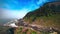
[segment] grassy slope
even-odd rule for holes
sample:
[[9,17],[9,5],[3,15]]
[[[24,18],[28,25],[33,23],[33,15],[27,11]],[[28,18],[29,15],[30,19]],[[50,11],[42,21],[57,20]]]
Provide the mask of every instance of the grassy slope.
[[[23,19],[26,20],[24,21],[31,24],[35,24],[47,26],[56,27],[60,28],[60,11],[55,11],[59,9],[54,6],[52,6],[53,8],[50,7],[49,9],[49,3],[47,3],[43,5],[44,6],[40,8],[28,13],[27,14]],[[57,9],[54,9],[55,8]]]
[[[54,6],[53,8],[49,8],[49,3],[48,3],[46,4],[42,7],[38,9],[31,12],[27,13],[27,15],[23,18],[25,22],[32,24],[42,25],[47,27],[51,27],[58,28],[60,31],[60,11],[55,11],[59,9]],[[54,9],[55,8],[57,9]]]
[[[48,4],[44,6],[43,7],[31,12],[30,12],[23,18],[26,23],[33,24],[42,25],[48,27],[55,27],[59,29],[60,31],[60,12],[57,12],[57,13],[49,10],[52,10],[49,8],[45,8],[49,5]],[[25,33],[21,31],[25,28],[23,27],[19,27],[15,32],[15,34],[51,34],[48,32],[40,32],[30,29],[28,29]],[[56,32],[52,33],[55,34],[56,34]],[[46,14],[47,11],[47,16]],[[42,11],[42,12],[41,13],[41,11]],[[45,12],[44,13],[44,11],[45,11]],[[50,11],[50,12],[49,13],[49,11]]]
[[[54,12],[51,8],[48,8],[49,3],[40,8],[31,12],[27,13],[27,15],[23,18],[26,23],[33,24],[42,25],[48,27],[55,27],[59,29],[60,31],[60,12],[56,12],[58,11]],[[15,34],[51,34],[48,32],[40,32],[30,29],[28,29],[25,33],[21,31],[26,28],[22,27],[18,27],[20,28],[16,29]],[[56,32],[53,33],[56,34]],[[21,30],[21,28],[22,28],[22,29]]]

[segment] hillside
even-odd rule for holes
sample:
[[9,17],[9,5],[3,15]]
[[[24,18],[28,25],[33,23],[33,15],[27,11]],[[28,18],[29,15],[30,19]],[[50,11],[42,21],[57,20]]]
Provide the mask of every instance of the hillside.
[[[19,19],[14,21],[11,21],[6,24],[7,26],[0,26],[0,34],[60,34],[60,2],[48,2],[50,3],[46,3],[41,7],[26,14],[26,17],[25,15],[23,19]],[[11,27],[14,25],[15,25],[19,27]],[[8,25],[12,24],[12,26],[8,26]]]
[[56,29],[60,31],[60,2],[48,2],[50,3],[46,3],[41,7],[37,9],[26,14],[27,15],[23,18],[25,22],[29,23],[30,24],[34,24],[41,25],[47,27],[51,27]]
[[[60,2],[50,2],[52,3],[48,2],[50,3],[46,3],[41,7],[26,14],[22,20],[21,19],[17,20],[20,22],[16,25],[21,26],[19,27],[14,31],[15,33],[16,34],[60,34],[60,3],[59,5]],[[56,6],[56,4],[57,4],[57,5]]]

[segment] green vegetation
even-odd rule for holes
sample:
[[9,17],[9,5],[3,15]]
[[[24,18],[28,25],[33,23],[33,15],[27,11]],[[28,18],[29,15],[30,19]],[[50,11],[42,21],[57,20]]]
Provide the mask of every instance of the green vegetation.
[[37,34],[37,32],[33,31],[32,30],[31,34]]
[[28,13],[27,14],[23,19],[26,21],[24,22],[27,22],[31,24],[34,23],[36,24],[45,26],[50,27],[56,27],[60,28],[60,11],[58,11],[58,6],[60,5],[56,6],[55,5],[55,4],[49,6],[49,3],[47,3],[42,6],[42,7]]
[[[24,19],[24,21],[30,24],[34,24],[41,25],[45,27],[46,25],[46,27],[50,27],[57,28],[60,32],[60,6],[59,8],[60,4],[58,4],[57,7],[55,3],[54,3],[47,3],[45,4],[41,7],[35,10],[28,13],[27,14],[23,19]],[[41,34],[46,34],[44,33],[48,34],[48,32],[44,32]]]

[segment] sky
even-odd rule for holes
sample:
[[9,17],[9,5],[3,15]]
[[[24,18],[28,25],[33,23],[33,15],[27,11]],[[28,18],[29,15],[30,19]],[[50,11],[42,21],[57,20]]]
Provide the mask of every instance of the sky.
[[[47,2],[57,1],[57,0],[2,0],[0,1],[1,7],[0,8],[1,8],[0,15],[1,17],[0,18],[17,18],[17,19],[23,18],[27,13],[40,7],[40,6],[42,6],[43,4]],[[59,1],[59,0],[58,1]]]

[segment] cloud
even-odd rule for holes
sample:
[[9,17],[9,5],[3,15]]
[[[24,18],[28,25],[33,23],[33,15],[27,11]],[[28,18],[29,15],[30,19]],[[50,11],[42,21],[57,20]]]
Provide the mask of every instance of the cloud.
[[19,18],[17,19],[22,18],[27,14],[28,11],[29,13],[29,10],[25,8],[24,8],[20,10],[10,10],[4,9],[3,13],[2,14],[2,18]]

